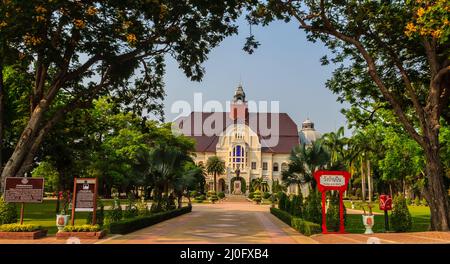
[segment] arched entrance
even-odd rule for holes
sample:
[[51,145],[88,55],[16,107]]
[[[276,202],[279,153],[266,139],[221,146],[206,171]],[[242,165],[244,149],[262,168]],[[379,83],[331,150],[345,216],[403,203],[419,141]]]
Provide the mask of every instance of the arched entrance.
[[225,194],[226,188],[226,184],[224,179],[222,178],[218,180],[218,192],[224,192]]

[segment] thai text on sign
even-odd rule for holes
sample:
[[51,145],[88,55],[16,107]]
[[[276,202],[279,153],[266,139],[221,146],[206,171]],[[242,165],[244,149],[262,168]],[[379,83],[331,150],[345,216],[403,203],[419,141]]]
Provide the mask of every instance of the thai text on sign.
[[80,178],[76,179],[76,192],[75,211],[84,212],[91,212],[94,210],[95,192],[95,187],[96,182],[95,179],[87,179]]
[[324,186],[336,186],[336,187],[345,185],[345,177],[341,175],[321,175],[320,178],[320,184]]
[[43,199],[44,187],[44,178],[12,177],[7,177],[5,183],[4,197],[6,202],[15,203],[42,203]]

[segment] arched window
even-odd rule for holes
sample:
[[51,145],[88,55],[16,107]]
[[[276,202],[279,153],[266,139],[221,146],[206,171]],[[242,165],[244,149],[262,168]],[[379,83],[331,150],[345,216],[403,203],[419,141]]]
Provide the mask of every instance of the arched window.
[[274,163],[273,166],[273,170],[274,172],[278,172],[279,171],[279,167],[278,163]]
[[246,163],[246,156],[245,149],[244,147],[240,145],[236,145],[233,149],[231,153],[231,160],[233,165],[233,169],[236,170],[239,166],[239,168],[243,168]]
[[285,162],[284,161],[281,165],[281,171],[287,171],[288,169],[288,164]]

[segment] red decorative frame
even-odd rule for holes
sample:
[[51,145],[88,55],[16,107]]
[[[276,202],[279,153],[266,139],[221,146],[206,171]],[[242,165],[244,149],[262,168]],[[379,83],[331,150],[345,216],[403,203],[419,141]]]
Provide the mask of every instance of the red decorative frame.
[[[345,233],[344,218],[343,194],[347,190],[348,184],[350,177],[350,173],[346,171],[326,171],[323,170],[314,172],[314,177],[317,183],[318,189],[322,194],[322,234],[330,234],[335,232],[328,232],[326,224],[326,191],[336,190],[339,191],[340,215],[340,224],[339,233]],[[344,177],[344,184],[339,186],[330,186],[322,185],[320,182],[321,177],[330,175],[340,176]]]

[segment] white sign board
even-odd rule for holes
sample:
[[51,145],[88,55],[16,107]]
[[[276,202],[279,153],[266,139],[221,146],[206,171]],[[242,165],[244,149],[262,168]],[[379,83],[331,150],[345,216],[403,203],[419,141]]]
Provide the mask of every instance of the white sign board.
[[324,186],[333,187],[337,187],[344,186],[345,184],[345,177],[342,175],[321,175],[320,178],[320,184]]

